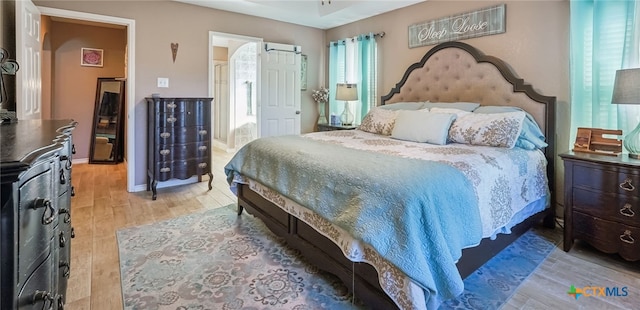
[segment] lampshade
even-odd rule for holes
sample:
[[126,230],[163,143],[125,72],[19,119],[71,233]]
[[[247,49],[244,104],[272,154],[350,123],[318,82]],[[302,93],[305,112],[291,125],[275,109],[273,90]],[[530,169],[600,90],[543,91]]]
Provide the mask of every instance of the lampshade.
[[[640,104],[640,68],[634,68],[632,69],[624,69],[616,71],[612,101],[613,104]],[[635,129],[625,136],[623,143],[624,147],[628,150],[630,158],[640,159],[640,124]]]
[[640,68],[634,68],[632,69],[624,69],[616,71],[612,100],[612,104],[640,104]]
[[357,84],[339,83],[338,82],[336,89],[336,95],[335,99],[338,100],[351,101],[356,100],[358,99],[357,88]]

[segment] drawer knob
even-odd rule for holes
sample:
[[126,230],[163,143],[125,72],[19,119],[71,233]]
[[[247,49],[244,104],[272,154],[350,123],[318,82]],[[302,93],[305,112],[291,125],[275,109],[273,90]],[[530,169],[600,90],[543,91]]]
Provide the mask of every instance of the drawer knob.
[[200,168],[206,168],[207,167],[207,163],[199,163],[198,166]]
[[198,133],[198,134],[203,136],[207,134],[207,130],[200,130]]
[[46,305],[48,304],[50,305],[49,309],[52,309],[54,305],[53,306],[54,299],[50,292],[46,291],[35,290],[34,295],[33,294],[32,304],[35,304],[39,302],[39,301],[43,301],[43,309],[47,309]]
[[620,240],[626,243],[630,244],[634,244],[635,240],[634,239],[631,235],[631,231],[626,229],[622,235],[620,235]]
[[160,137],[163,138],[167,138],[171,136],[171,134],[167,132],[164,132],[160,134]]
[[205,151],[207,148],[207,146],[200,146],[197,148],[201,151]]
[[160,154],[164,156],[164,155],[168,155],[170,152],[170,150],[168,149],[162,149],[164,150],[160,150]]
[[64,220],[63,218],[64,223],[70,223],[70,219],[71,215],[69,211],[69,209],[65,208],[59,208],[58,214],[61,215],[65,214],[64,215]]
[[176,104],[174,103],[169,103],[168,102],[167,107],[171,109],[175,109],[176,108]]
[[635,186],[632,183],[632,182],[631,178],[626,178],[624,182],[619,185],[619,187],[626,191],[630,191],[628,192],[635,190]]
[[53,205],[50,200],[41,198],[39,198],[34,201],[33,209],[35,209],[44,208],[44,209],[41,221],[43,225],[47,225],[52,223],[53,222],[55,218],[56,212]]
[[60,248],[64,248],[66,246],[66,242],[67,242],[63,232],[62,231],[59,235],[59,246]]
[[631,210],[632,205],[628,203],[627,203],[619,210],[620,214],[621,214],[628,217],[634,217],[635,213],[632,209]]
[[172,116],[171,116],[167,118],[167,122],[172,123],[176,122],[177,118],[176,118]]
[[70,274],[70,266],[69,262],[64,261],[60,261],[62,262],[59,262],[59,268],[64,268],[63,271],[63,277],[68,278],[69,278]]
[[168,172],[171,171],[171,168],[167,167],[163,167],[165,168],[161,168],[160,171],[162,173]]

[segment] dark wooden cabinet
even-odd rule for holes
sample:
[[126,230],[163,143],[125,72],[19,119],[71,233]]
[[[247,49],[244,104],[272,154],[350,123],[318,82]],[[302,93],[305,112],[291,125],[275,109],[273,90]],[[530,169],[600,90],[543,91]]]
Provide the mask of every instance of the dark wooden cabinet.
[[0,169],[1,180],[0,231],[0,309],[64,309],[68,279],[70,275],[70,240],[73,236],[73,229],[71,225],[71,196],[75,195],[71,182],[71,162],[74,151],[71,133],[77,123],[70,121],[38,121],[22,120],[16,123],[0,125],[1,156]]
[[581,153],[570,153],[561,155],[564,161],[565,169],[565,179],[564,250],[569,252],[575,239],[584,240],[603,252],[610,253],[617,253],[626,260],[635,261],[640,259],[640,160],[630,159],[627,155],[611,156]]
[[148,171],[147,190],[152,190],[152,200],[157,198],[157,185],[159,181],[166,181],[172,179],[188,179],[194,176],[200,177],[206,173],[209,177],[208,187],[212,190],[211,155],[211,110],[212,98],[146,98],[148,106],[148,158],[147,167]]

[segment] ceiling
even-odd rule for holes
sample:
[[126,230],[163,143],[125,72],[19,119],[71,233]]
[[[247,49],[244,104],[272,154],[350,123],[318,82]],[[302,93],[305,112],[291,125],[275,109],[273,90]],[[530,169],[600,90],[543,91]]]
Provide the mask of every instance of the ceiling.
[[339,0],[289,0],[282,1],[260,0],[172,0],[174,1],[255,16],[322,29],[328,29],[336,27],[417,3],[427,0],[353,0],[349,1]]

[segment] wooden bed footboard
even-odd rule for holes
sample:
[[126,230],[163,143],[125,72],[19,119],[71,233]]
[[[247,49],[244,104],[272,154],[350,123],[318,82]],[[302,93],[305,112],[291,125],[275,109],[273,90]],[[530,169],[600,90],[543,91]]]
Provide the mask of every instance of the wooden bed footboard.
[[[286,240],[288,245],[300,251],[303,256],[311,263],[321,269],[337,276],[356,297],[372,309],[398,309],[395,304],[382,289],[378,281],[377,270],[367,263],[354,263],[345,258],[340,248],[327,238],[313,229],[307,224],[288,213],[250,189],[247,184],[239,184],[238,191],[238,215],[240,216],[244,210],[256,217],[260,218],[273,233]],[[495,240],[485,239],[477,247],[464,249],[462,257],[456,265],[462,277],[465,278],[515,240],[534,225],[544,219],[545,224],[553,224],[555,215],[551,207],[544,211],[528,219],[512,228],[512,234],[499,234]]]

